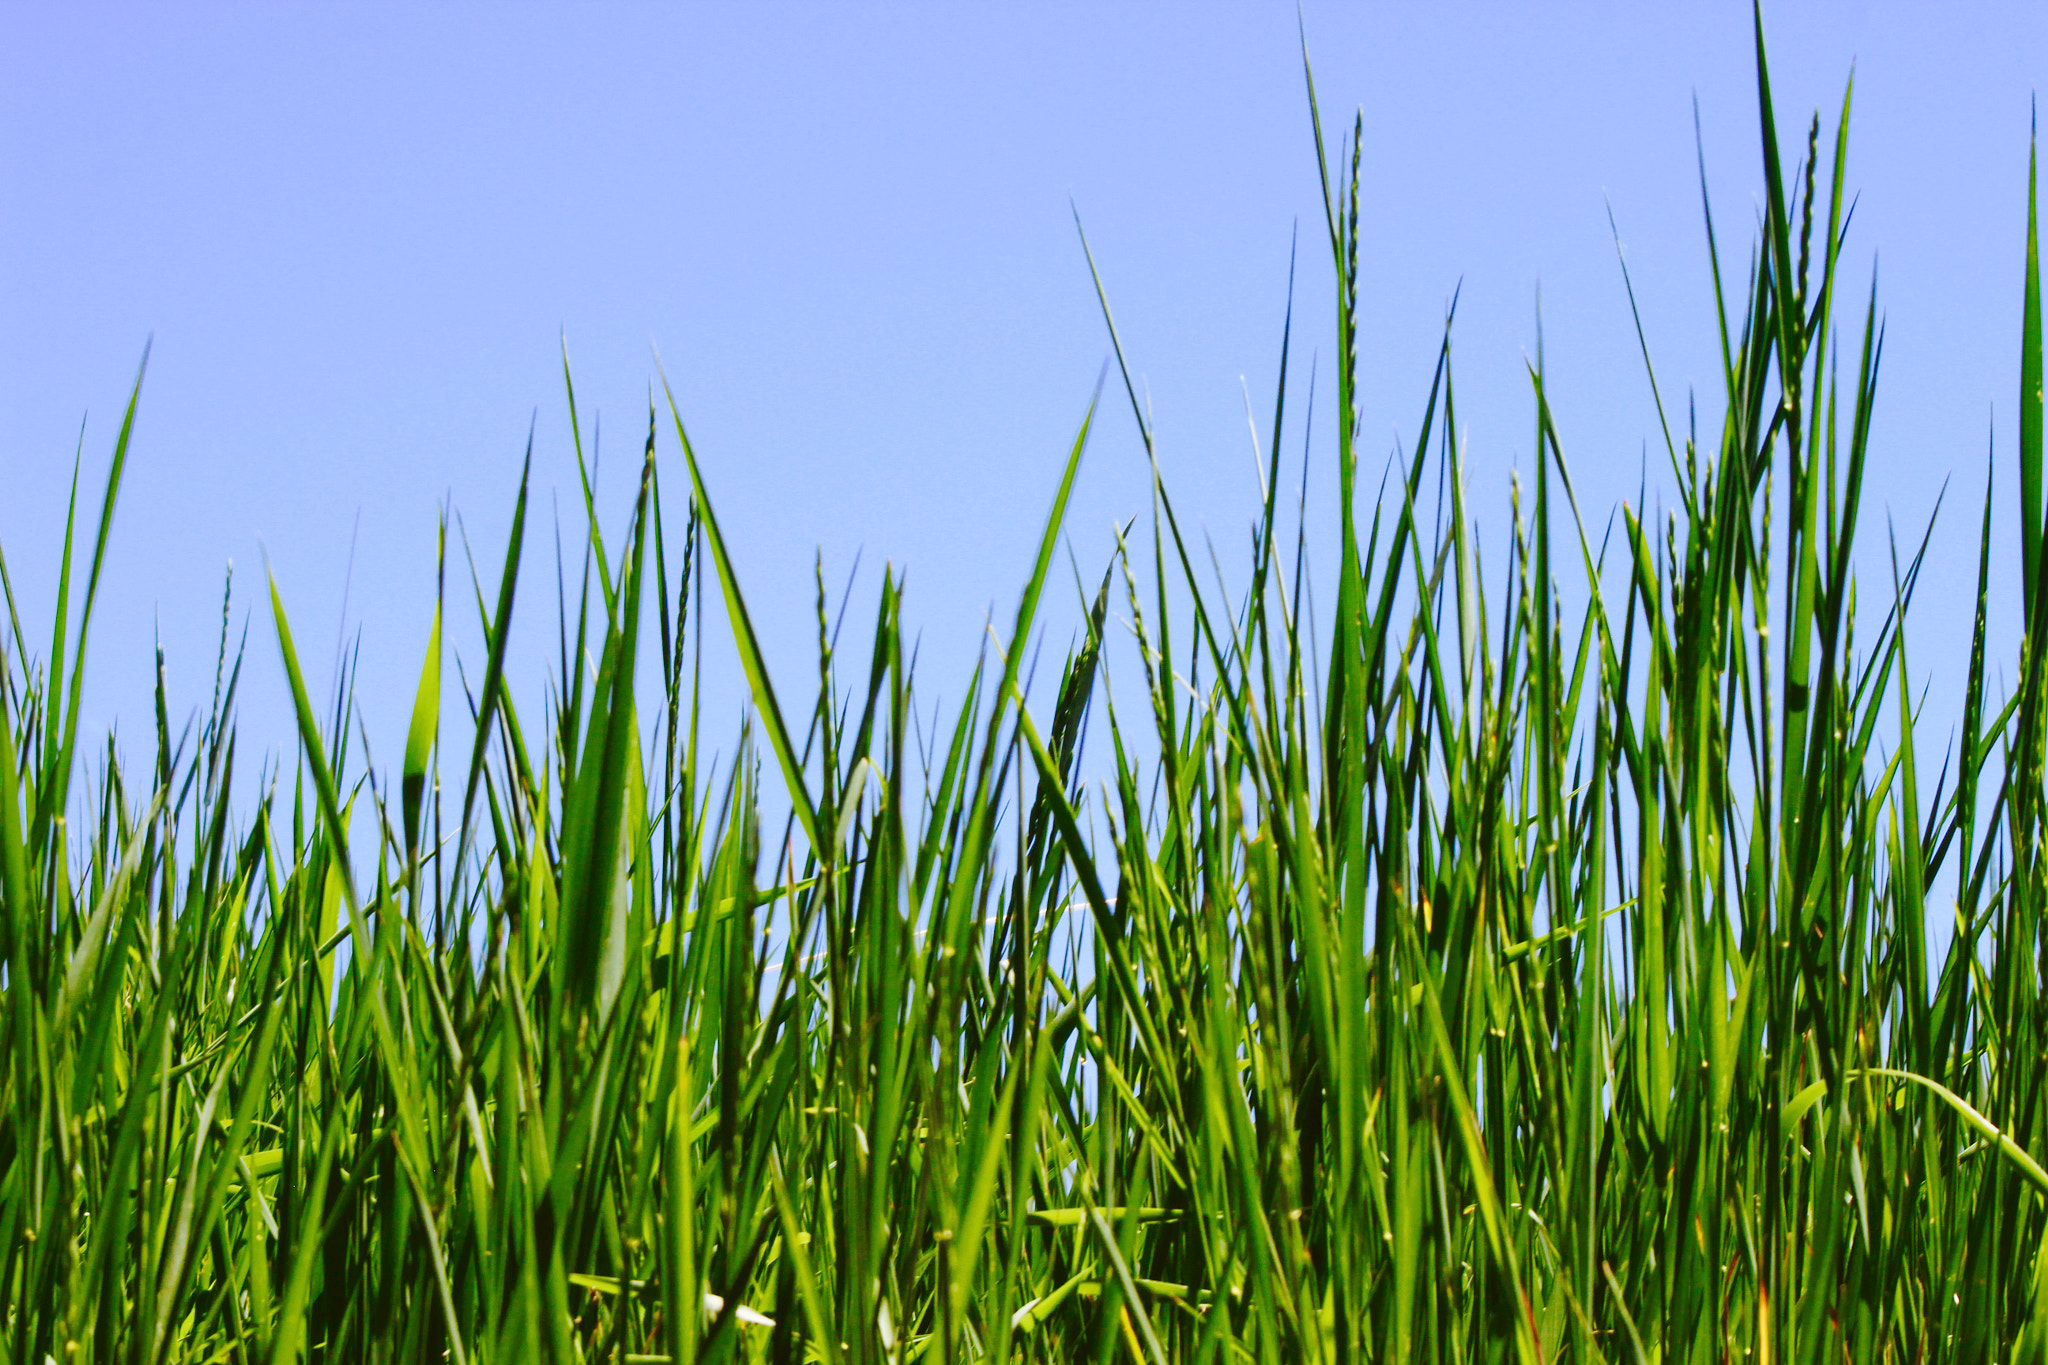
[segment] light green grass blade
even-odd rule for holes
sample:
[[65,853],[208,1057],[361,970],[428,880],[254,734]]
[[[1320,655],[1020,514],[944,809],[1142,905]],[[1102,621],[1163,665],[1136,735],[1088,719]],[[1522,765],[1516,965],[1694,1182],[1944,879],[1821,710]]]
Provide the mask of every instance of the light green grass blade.
[[701,519],[706,545],[711,551],[744,670],[771,747],[778,760],[797,819],[811,848],[824,850],[817,812],[799,759],[766,670],[765,659],[739,587],[724,538],[704,484],[700,466],[664,374],[663,388],[690,477],[697,511]]
[[437,602],[429,635],[403,757],[402,790],[404,829],[408,858],[416,857],[419,845],[419,821],[430,761],[438,732],[441,680],[441,611]]

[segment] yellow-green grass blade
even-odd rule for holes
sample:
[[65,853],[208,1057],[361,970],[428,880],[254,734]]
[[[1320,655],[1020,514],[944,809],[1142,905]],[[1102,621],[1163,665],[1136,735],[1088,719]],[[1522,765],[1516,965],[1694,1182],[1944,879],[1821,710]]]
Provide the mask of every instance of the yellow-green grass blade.
[[419,846],[419,818],[432,754],[438,731],[441,678],[441,610],[437,603],[432,621],[403,757],[402,790],[404,830],[408,857],[416,857]]
[[811,848],[824,851],[817,811],[767,671],[759,640],[739,588],[723,535],[705,486],[700,465],[665,375],[663,388],[691,480],[692,488],[706,543],[711,552],[734,635],[759,717],[782,772],[794,813]]

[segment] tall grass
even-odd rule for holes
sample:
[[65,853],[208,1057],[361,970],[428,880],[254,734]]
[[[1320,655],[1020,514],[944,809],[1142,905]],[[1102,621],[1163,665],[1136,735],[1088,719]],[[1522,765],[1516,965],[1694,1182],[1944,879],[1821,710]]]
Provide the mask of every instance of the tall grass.
[[[0,1350],[10,1362],[651,1361],[2027,1360],[2048,1359],[2042,806],[2048,591],[2040,556],[2042,331],[2030,207],[2021,374],[2027,616],[2010,697],[1995,695],[1988,488],[1964,715],[1947,750],[1922,749],[1902,627],[1925,545],[1857,550],[1883,329],[1843,264],[1845,141],[1814,122],[1785,166],[1758,24],[1763,223],[1744,270],[1710,246],[1726,402],[1718,431],[1665,431],[1677,512],[1588,539],[1539,367],[1530,374],[1539,457],[1488,572],[1468,512],[1447,334],[1411,456],[1382,490],[1359,486],[1355,401],[1360,133],[1333,157],[1316,122],[1336,289],[1338,576],[1317,625],[1279,491],[1289,415],[1276,399],[1246,590],[1221,590],[1155,479],[1150,537],[1081,594],[1081,630],[1050,691],[1025,686],[1093,408],[1070,449],[1015,616],[941,727],[919,722],[895,578],[884,574],[865,655],[843,658],[821,586],[815,681],[772,680],[681,417],[655,420],[624,541],[604,542],[592,497],[579,593],[561,593],[559,673],[543,714],[519,714],[503,663],[524,564],[525,477],[499,575],[440,597],[399,773],[362,767],[347,688],[316,707],[275,584],[270,601],[301,751],[252,806],[232,811],[241,655],[224,632],[218,687],[196,727],[174,731],[159,683],[154,764],[139,773],[79,746],[82,657],[130,429],[117,442],[75,620],[61,594],[45,651],[12,608],[0,686]],[[737,760],[713,764],[696,709],[706,610],[726,616],[755,705]],[[442,716],[442,614],[474,611],[489,653]],[[1135,631],[1134,673],[1107,680],[1112,610]],[[1946,959],[1929,958],[1929,915],[1955,923]],[[1107,784],[1079,779],[1090,721]]]

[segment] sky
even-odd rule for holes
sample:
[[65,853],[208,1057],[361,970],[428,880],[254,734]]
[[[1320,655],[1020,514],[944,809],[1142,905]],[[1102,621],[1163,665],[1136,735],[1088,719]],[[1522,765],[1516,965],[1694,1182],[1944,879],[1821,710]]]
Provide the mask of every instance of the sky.
[[[150,757],[153,642],[161,639],[174,727],[211,689],[224,574],[232,562],[236,629],[250,621],[241,721],[244,755],[290,753],[291,715],[261,590],[267,562],[319,689],[342,640],[359,641],[358,701],[379,764],[396,760],[432,611],[437,512],[449,507],[492,579],[531,430],[536,504],[511,673],[519,696],[539,697],[553,650],[553,519],[574,546],[581,503],[561,371],[566,341],[607,525],[621,524],[658,375],[672,384],[776,673],[802,690],[815,637],[814,556],[866,613],[883,563],[904,571],[923,687],[956,696],[990,617],[1012,613],[1058,474],[1110,350],[1075,225],[1084,227],[1157,426],[1161,468],[1183,516],[1239,561],[1260,490],[1246,408],[1269,414],[1297,228],[1295,412],[1315,361],[1321,412],[1308,472],[1314,552],[1329,573],[1331,279],[1303,77],[1303,36],[1332,133],[1362,120],[1361,407],[1368,470],[1417,430],[1448,302],[1476,514],[1499,562],[1512,471],[1531,469],[1533,417],[1526,365],[1540,333],[1559,433],[1590,519],[1671,488],[1615,246],[1624,247],[1660,383],[1676,410],[1697,385],[1704,428],[1718,411],[1718,364],[1694,128],[1728,268],[1741,272],[1761,201],[1749,13],[1739,4],[1334,3],[1151,5],[55,5],[7,0],[0,88],[0,541],[25,621],[47,634],[73,457],[91,508],[145,344],[150,356],[92,638],[83,733],[118,727],[129,763]],[[2048,71],[2048,8],[1781,2],[1765,14],[1781,125],[1792,138],[1817,106],[1831,131],[1852,67],[1850,294],[1876,276],[1886,339],[1865,511],[1865,591],[1888,593],[1883,517],[1914,542],[1948,487],[1909,640],[1936,743],[1957,721],[1988,449],[1996,460],[1994,658],[2011,660],[2018,632],[2015,431],[2030,99]],[[1127,403],[1108,389],[1068,518],[1068,548],[1090,579],[1107,566],[1116,525],[1147,513],[1147,469]],[[709,727],[732,734],[744,700],[729,662],[712,684]],[[481,652],[467,616],[449,637],[474,674]],[[665,415],[660,453],[674,489],[683,475]],[[1056,646],[1078,616],[1066,596],[1052,627]]]

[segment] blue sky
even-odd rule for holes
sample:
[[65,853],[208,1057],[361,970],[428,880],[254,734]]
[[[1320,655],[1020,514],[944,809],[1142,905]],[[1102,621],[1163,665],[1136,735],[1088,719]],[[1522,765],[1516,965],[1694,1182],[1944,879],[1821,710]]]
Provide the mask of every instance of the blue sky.
[[[1319,352],[1327,415],[1331,311],[1293,5],[59,6],[13,2],[0,59],[0,539],[28,621],[48,621],[66,485],[83,418],[85,485],[97,485],[145,338],[155,342],[95,631],[86,733],[120,720],[131,762],[147,757],[152,635],[164,639],[175,720],[209,689],[224,566],[236,564],[236,619],[258,605],[265,548],[318,676],[340,632],[361,633],[361,700],[381,760],[396,756],[431,609],[436,505],[452,503],[486,566],[495,564],[531,419],[542,532],[555,496],[574,535],[574,471],[557,348],[566,333],[583,413],[603,420],[602,500],[624,507],[659,347],[778,668],[802,683],[817,551],[836,589],[862,550],[861,603],[885,559],[906,567],[929,687],[955,694],[990,608],[1011,610],[1059,465],[1109,349],[1073,226],[1078,208],[1157,418],[1163,468],[1183,511],[1234,555],[1258,496],[1244,403],[1269,412],[1294,224],[1302,224],[1297,379]],[[1728,265],[1741,269],[1758,185],[1750,27],[1741,5],[1306,4],[1306,33],[1327,118],[1363,111],[1364,245],[1362,404],[1370,459],[1415,433],[1446,302],[1462,287],[1454,347],[1479,517],[1501,543],[1510,469],[1530,466],[1528,380],[1539,285],[1552,397],[1583,501],[1596,516],[1660,476],[1654,419],[1607,221],[1613,209],[1667,396],[1697,382],[1708,425],[1717,366],[1694,149],[1694,97]],[[1940,735],[1955,717],[1987,439],[2011,492],[2029,100],[2048,70],[2048,11],[2032,6],[1774,5],[1767,16],[1781,120],[1792,130],[1818,104],[1831,122],[1855,63],[1850,180],[1862,193],[1847,254],[1858,293],[1875,261],[1888,332],[1867,508],[1914,534],[1955,474],[1911,640]],[[1091,576],[1107,562],[1112,524],[1145,511],[1145,467],[1128,411],[1108,404],[1069,518],[1073,553]],[[257,615],[245,688],[244,742],[276,753],[292,741],[273,643]],[[533,696],[544,678],[553,565],[532,540],[516,684]],[[2014,497],[1996,510],[2000,561],[2018,559]],[[2018,592],[2008,581],[1993,596],[2011,658]],[[1878,518],[1863,562],[1887,584]],[[1310,497],[1333,486],[1321,442]]]

